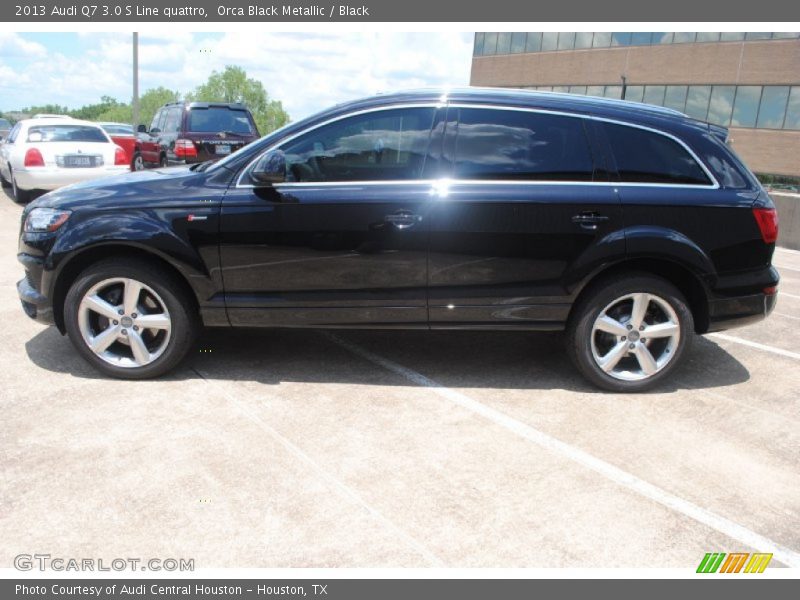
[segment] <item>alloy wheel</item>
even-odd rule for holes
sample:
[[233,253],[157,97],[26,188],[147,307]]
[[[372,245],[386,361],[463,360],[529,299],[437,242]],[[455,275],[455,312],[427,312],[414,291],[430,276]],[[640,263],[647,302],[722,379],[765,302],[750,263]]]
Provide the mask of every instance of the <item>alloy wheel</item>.
[[666,300],[654,294],[639,292],[625,295],[609,303],[594,321],[591,332],[591,350],[593,358],[602,371],[614,378],[625,381],[640,381],[651,377],[665,368],[674,359],[681,335],[680,323],[676,312]]
[[172,327],[172,322],[164,300],[150,287],[132,278],[109,278],[101,281],[91,287],[81,299],[78,312],[78,325],[82,338],[92,352],[107,363],[120,367],[132,368],[145,366],[157,360],[165,351],[169,343]]

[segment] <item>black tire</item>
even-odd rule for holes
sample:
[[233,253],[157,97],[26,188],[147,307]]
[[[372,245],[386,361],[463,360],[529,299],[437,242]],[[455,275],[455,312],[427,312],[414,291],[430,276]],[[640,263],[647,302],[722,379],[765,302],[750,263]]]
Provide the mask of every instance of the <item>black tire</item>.
[[159,163],[160,168],[165,168],[169,166],[168,161],[166,155],[161,155]]
[[[573,310],[567,330],[567,350],[572,361],[583,376],[597,387],[614,392],[640,392],[648,390],[660,384],[678,368],[689,348],[694,331],[693,315],[682,293],[672,284],[664,279],[643,273],[630,273],[615,276],[605,279],[587,289]],[[656,296],[667,303],[676,314],[680,330],[679,341],[670,350],[671,358],[655,373],[641,380],[627,381],[611,375],[603,370],[594,358],[592,348],[592,334],[594,323],[606,307],[624,296],[643,292]]]
[[144,170],[145,167],[141,153],[137,152],[135,152],[131,161],[131,171],[137,171]]
[[12,189],[12,195],[15,202],[19,204],[26,204],[33,199],[33,192],[30,190],[25,190],[21,189],[17,186],[16,181],[14,177],[13,170],[10,170],[11,183]]
[[[11,182],[5,178],[2,174],[2,171],[0,171],[0,185],[4,188],[10,187],[11,186]],[[10,172],[10,165],[9,167],[9,174]]]
[[[116,378],[129,379],[145,379],[157,377],[175,368],[183,359],[192,347],[200,328],[200,320],[194,303],[186,290],[172,273],[155,263],[133,258],[111,258],[99,262],[84,270],[76,279],[68,291],[64,305],[64,321],[69,338],[81,355],[100,372]],[[171,329],[169,339],[162,354],[147,365],[133,367],[120,367],[105,361],[91,350],[82,336],[79,321],[79,306],[84,296],[94,285],[107,279],[120,277],[134,279],[148,286],[159,295],[169,313]]]

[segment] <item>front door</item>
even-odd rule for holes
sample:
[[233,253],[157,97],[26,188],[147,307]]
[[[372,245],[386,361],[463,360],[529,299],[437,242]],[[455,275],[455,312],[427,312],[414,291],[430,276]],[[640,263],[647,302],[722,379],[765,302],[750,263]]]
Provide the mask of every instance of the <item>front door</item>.
[[237,186],[230,189],[223,203],[220,253],[229,319],[233,325],[266,326],[351,326],[365,325],[427,327],[426,295],[428,210],[431,204],[430,185],[423,182],[435,108],[414,107],[381,110],[345,117],[320,126],[280,144],[287,160],[287,182],[264,187],[254,186],[245,171]]

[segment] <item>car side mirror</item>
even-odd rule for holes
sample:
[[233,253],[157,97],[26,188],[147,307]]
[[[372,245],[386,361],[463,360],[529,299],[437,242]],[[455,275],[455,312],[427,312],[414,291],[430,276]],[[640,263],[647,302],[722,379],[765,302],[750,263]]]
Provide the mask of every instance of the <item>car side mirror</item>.
[[254,166],[250,174],[251,178],[258,184],[265,185],[272,185],[286,181],[286,162],[285,155],[281,150],[276,150],[267,153],[258,160]]
[[160,133],[162,131],[158,128],[152,128],[149,133],[151,134],[149,135],[156,135]]
[[147,129],[146,125],[142,124],[139,124],[137,127],[137,133],[147,133]]

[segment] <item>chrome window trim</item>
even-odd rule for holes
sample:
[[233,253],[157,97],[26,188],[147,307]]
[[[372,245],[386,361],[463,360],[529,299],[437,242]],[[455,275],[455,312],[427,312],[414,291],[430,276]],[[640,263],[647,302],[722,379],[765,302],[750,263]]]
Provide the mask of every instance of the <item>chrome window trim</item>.
[[[444,107],[497,110],[506,110],[556,115],[615,124],[648,131],[668,138],[677,143],[696,161],[711,183],[707,184],[652,183],[642,182],[598,182],[527,180],[495,180],[447,179],[450,185],[482,183],[492,185],[505,184],[528,185],[589,185],[623,187],[646,187],[680,189],[719,189],[721,185],[706,165],[692,149],[682,140],[673,134],[651,127],[610,118],[549,109],[459,102],[448,104],[444,95],[439,102],[411,103],[368,108],[337,116],[302,130],[272,145],[259,154],[245,166],[237,178],[235,188],[250,189],[260,187],[252,184],[242,184],[242,180],[251,168],[262,156],[303,135],[330,124],[350,117],[388,110],[411,108],[428,108],[439,109]],[[273,185],[277,188],[310,187],[393,185],[423,185],[427,183],[442,181],[437,179],[406,180],[313,182],[286,182]]]

